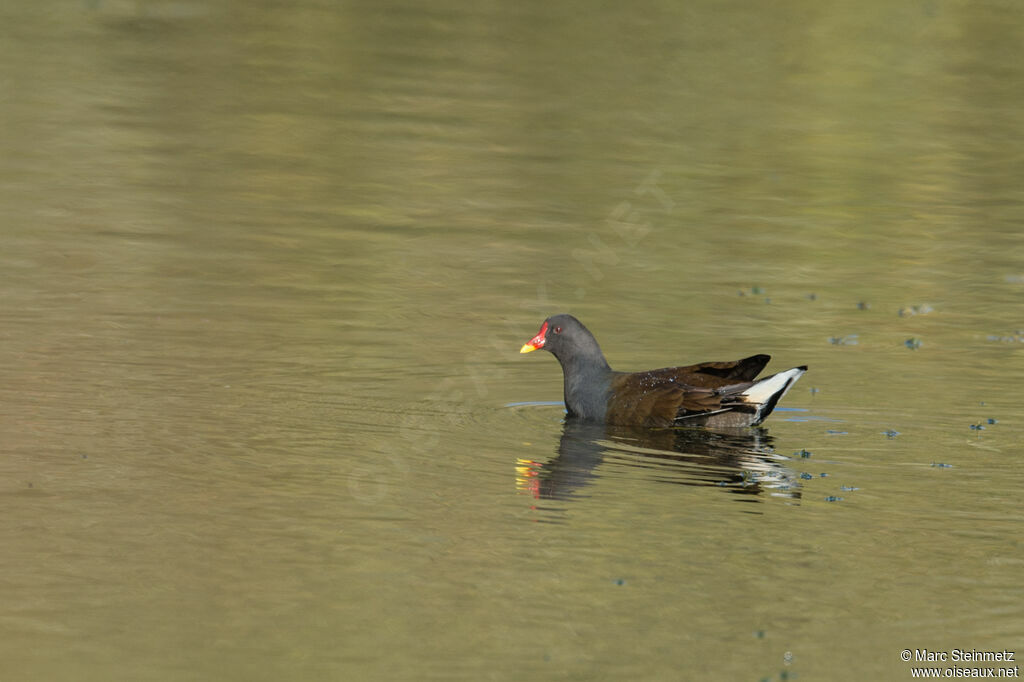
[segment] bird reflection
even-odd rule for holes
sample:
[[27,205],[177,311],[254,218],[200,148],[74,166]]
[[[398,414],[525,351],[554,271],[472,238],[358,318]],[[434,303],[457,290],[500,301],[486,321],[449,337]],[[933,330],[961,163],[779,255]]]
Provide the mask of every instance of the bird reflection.
[[517,487],[538,499],[553,500],[568,500],[584,496],[584,489],[600,476],[600,467],[614,465],[644,469],[645,477],[656,481],[691,486],[716,486],[729,493],[756,498],[765,495],[800,498],[799,475],[787,466],[788,458],[775,454],[770,435],[762,428],[750,428],[722,431],[703,429],[653,429],[565,422],[555,458],[545,462],[520,459],[517,463]]

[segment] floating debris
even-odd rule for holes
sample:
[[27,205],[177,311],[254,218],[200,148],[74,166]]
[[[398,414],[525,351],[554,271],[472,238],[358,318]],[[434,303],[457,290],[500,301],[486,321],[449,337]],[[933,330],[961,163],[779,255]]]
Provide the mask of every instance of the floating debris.
[[1008,335],[989,335],[987,338],[988,341],[1005,343],[1024,343],[1024,330],[1016,330]]
[[972,424],[968,427],[972,430],[980,431],[985,429],[985,426],[981,424]]
[[997,420],[993,418],[989,418],[986,420],[988,425],[989,423],[990,425],[998,423],[998,420]]
[[802,449],[794,452],[793,455],[802,458],[809,458],[812,456],[812,452],[806,450],[806,449]]
[[890,439],[896,438],[900,433],[900,432],[891,429],[881,432],[881,433]]
[[622,578],[618,578],[613,581],[616,585],[620,586],[624,585],[626,581]]
[[814,477],[809,473],[804,472],[800,474],[800,478],[806,480],[810,480]]
[[870,304],[864,301],[861,301],[857,303],[857,309],[860,310],[869,310],[871,306],[870,305]]
[[848,435],[847,431],[836,430],[832,429],[829,429],[825,432],[829,435]]
[[758,286],[754,286],[750,288],[753,295],[759,295],[764,293],[764,289],[762,287]]
[[806,295],[806,298],[811,301],[813,301],[817,300],[817,296],[815,293],[811,293]]
[[859,487],[855,487],[851,486],[841,485],[839,490],[846,492],[850,492],[859,490]]
[[811,395],[815,395],[820,392],[821,389],[820,389],[816,387],[812,387],[808,390],[810,390]]
[[953,468],[953,464],[941,463],[933,462],[930,466],[937,468]]
[[833,502],[842,501],[843,499],[842,497],[830,495],[830,496],[825,496],[824,501],[829,502]]
[[934,308],[927,304],[922,304],[920,305],[913,305],[908,307],[900,308],[898,312],[899,317],[911,317],[917,315],[922,315],[930,313],[934,311]]
[[857,345],[858,341],[858,334],[852,334],[839,337],[829,337],[828,340],[831,345]]
[[822,477],[823,478],[828,476],[828,473],[822,472],[821,474],[820,472],[820,477]]
[[904,341],[904,344],[908,349],[915,350],[919,349],[922,345],[922,341],[917,338],[911,338]]

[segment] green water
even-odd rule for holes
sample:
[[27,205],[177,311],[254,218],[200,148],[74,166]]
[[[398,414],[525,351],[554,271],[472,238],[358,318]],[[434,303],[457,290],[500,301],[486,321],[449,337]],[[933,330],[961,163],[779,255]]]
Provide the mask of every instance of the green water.
[[[1024,9],[1011,2],[862,3],[847,8],[808,3],[384,3],[73,0],[51,3],[8,2],[0,12],[0,236],[0,680],[910,680],[901,649],[1017,650],[1024,639],[1022,456],[1024,335]],[[563,426],[559,366],[547,353],[517,354],[546,316],[571,311],[592,329],[615,369],[635,370],[772,353],[771,370],[811,366],[762,431],[722,440]]]

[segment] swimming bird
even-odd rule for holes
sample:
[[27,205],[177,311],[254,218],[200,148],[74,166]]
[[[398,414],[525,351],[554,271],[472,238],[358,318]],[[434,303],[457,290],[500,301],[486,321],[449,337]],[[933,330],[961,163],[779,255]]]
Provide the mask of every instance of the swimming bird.
[[557,314],[546,319],[537,334],[520,349],[521,354],[541,349],[551,352],[561,364],[564,382],[564,399],[568,418],[585,422],[632,426],[666,427],[675,426],[740,427],[758,425],[772,412],[778,402],[806,370],[807,366],[796,367],[759,379],[755,379],[771,359],[769,355],[759,354],[735,361],[710,362],[631,373],[612,371],[593,335],[578,319],[568,314]]

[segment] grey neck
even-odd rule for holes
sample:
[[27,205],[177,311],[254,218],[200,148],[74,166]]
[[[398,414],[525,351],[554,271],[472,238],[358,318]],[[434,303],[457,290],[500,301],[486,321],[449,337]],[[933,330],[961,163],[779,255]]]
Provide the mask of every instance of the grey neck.
[[612,371],[602,354],[598,351],[598,357],[573,358],[566,360],[558,358],[563,370],[564,386],[564,398],[568,417],[595,422],[604,422]]

